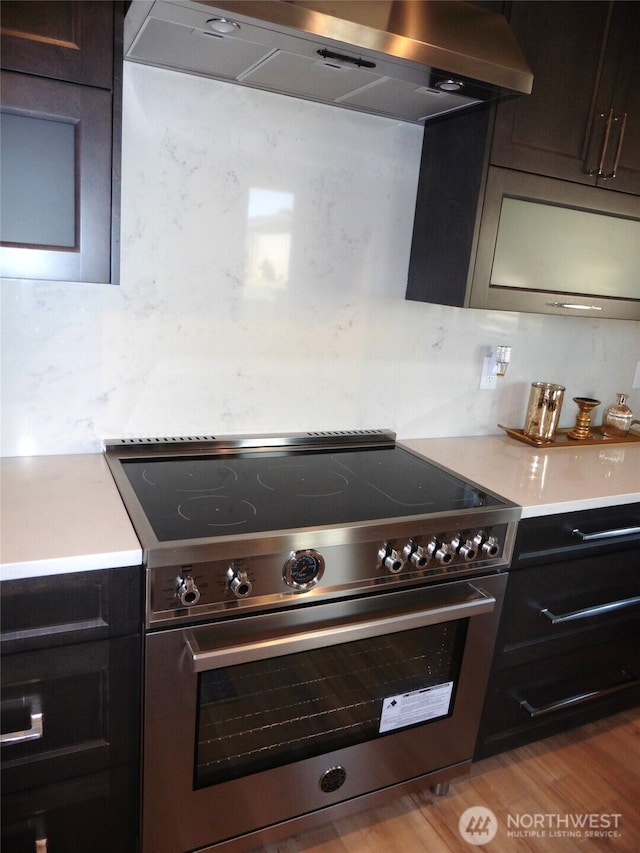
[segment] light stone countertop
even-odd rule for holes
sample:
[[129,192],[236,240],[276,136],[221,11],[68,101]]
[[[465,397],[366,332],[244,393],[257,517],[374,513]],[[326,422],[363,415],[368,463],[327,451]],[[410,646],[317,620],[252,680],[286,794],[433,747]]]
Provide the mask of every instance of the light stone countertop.
[[[0,579],[4,580],[142,564],[142,550],[102,454],[0,458]],[[522,518],[568,512],[640,501],[640,442],[632,443],[536,449],[507,436],[485,436],[402,440],[401,444],[523,507]]]
[[506,435],[402,440],[402,444],[458,474],[522,506],[522,518],[578,511],[605,506],[613,506],[640,501],[640,442],[632,442],[585,445],[578,443],[544,449],[536,448]]
[[142,551],[105,460],[101,453],[53,456],[9,457],[0,459],[0,579],[5,580],[72,572],[141,565]]

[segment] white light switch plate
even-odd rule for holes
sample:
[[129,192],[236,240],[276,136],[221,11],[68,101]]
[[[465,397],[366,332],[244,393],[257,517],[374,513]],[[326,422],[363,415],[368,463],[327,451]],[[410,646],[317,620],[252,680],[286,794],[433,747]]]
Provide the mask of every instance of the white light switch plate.
[[637,361],[634,375],[632,383],[632,389],[640,389],[640,361]]

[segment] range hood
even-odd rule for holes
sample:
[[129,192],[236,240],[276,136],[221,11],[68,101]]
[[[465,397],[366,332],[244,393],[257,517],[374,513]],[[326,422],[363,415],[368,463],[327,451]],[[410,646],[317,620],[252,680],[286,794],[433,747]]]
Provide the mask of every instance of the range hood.
[[532,87],[533,76],[504,17],[480,6],[458,0],[237,0],[199,0],[132,0],[125,22],[125,58],[131,60],[420,124],[441,115],[509,94],[529,94]]

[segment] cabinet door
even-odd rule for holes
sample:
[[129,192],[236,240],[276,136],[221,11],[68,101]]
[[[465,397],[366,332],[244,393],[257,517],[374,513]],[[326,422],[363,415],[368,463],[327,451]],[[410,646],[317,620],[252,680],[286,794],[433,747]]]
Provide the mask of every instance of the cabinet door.
[[3,656],[14,653],[69,645],[140,633],[143,619],[142,600],[143,567],[122,568],[65,574],[2,582],[0,598],[1,627],[0,648]]
[[598,177],[598,185],[609,188],[640,195],[640,2],[617,2],[614,6],[608,43],[609,49],[608,53],[618,57],[618,62],[605,65],[597,100],[594,121],[608,130],[608,138],[603,157],[598,165],[602,175]]
[[517,665],[554,654],[571,652],[599,642],[616,631],[620,623],[635,619],[640,626],[640,577],[637,569],[638,551],[622,555],[596,556],[547,564],[510,572],[493,666],[500,668]]
[[137,765],[133,764],[95,774],[2,797],[1,846],[3,853],[33,853],[40,850],[52,853],[133,853],[138,850],[138,796]]
[[[120,178],[123,7],[121,3],[16,2],[3,4],[2,66],[14,70],[3,71],[1,82],[1,140],[0,275],[5,278],[117,283],[119,262]],[[30,10],[42,7],[42,21]]]
[[4,793],[10,793],[124,764],[136,759],[138,748],[138,714],[140,695],[140,638],[134,636],[9,655],[2,658],[2,787]]
[[489,167],[469,303],[469,307],[573,316],[635,320],[640,319],[640,297],[637,274],[640,256],[640,198],[627,193],[607,192],[601,189],[518,171]]
[[492,164],[633,193],[640,193],[640,4],[623,2],[518,2],[513,4],[510,22],[534,73],[534,86],[531,96],[501,103],[498,107],[491,156]]
[[2,67],[6,69],[110,89],[112,85],[113,65],[113,4],[106,2],[63,2],[59,0],[30,0],[30,2],[1,2],[1,37],[0,54]]
[[112,132],[111,95],[108,91],[4,71],[1,80],[2,124],[2,188],[0,268],[2,275],[11,278],[94,281],[109,281],[111,274],[111,166]]
[[477,759],[558,733],[636,705],[640,702],[640,653],[637,642],[640,623],[637,619],[620,626],[609,636],[609,640],[564,654],[548,657],[519,666],[499,671],[491,676],[486,696],[475,755]]

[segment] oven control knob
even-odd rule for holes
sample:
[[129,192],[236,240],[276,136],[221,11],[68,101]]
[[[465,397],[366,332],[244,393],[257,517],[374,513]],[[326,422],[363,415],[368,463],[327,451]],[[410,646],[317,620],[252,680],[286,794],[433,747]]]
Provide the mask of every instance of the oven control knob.
[[469,539],[465,539],[461,535],[457,534],[451,541],[451,548],[461,557],[466,561],[473,561],[477,555],[477,549],[473,542]]
[[378,552],[378,566],[382,568],[386,568],[390,573],[395,574],[401,572],[405,564],[405,561],[400,553],[389,544],[385,544]]
[[424,546],[419,545],[413,540],[407,544],[403,550],[403,555],[406,561],[407,559],[414,567],[421,568],[427,565],[429,557]]
[[200,593],[191,575],[187,575],[177,580],[177,584],[176,595],[183,606],[187,607],[194,606],[200,599]]
[[252,591],[252,584],[248,577],[247,573],[232,565],[227,572],[227,585],[236,598],[244,598],[249,596]]
[[483,543],[481,549],[484,554],[490,557],[494,557],[498,555],[499,549],[498,541],[495,537],[489,536]]
[[301,591],[305,591],[315,586],[323,576],[325,565],[324,559],[319,552],[313,549],[305,549],[307,550],[292,551],[283,568],[283,580],[288,586]]
[[452,561],[453,555],[450,545],[440,541],[437,537],[433,537],[428,544],[426,549],[428,554],[441,564],[445,565]]
[[488,535],[483,531],[479,531],[473,539],[473,544],[478,547],[482,555],[486,557],[494,557],[498,555],[499,551],[499,544],[496,537]]

